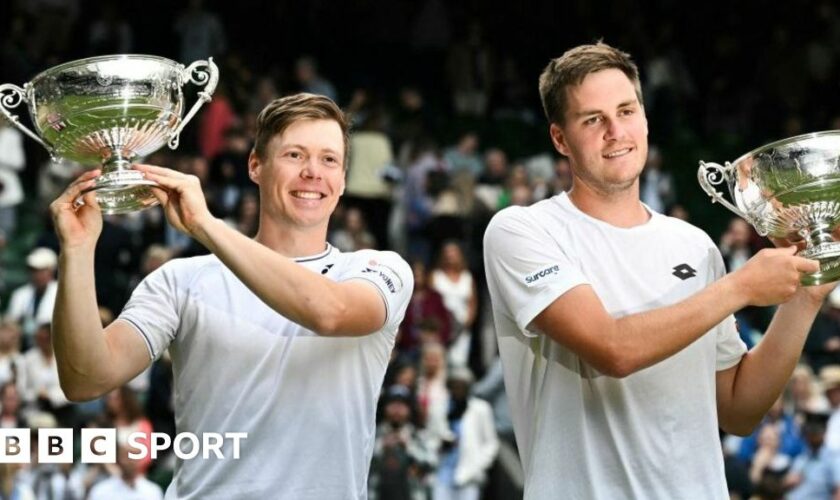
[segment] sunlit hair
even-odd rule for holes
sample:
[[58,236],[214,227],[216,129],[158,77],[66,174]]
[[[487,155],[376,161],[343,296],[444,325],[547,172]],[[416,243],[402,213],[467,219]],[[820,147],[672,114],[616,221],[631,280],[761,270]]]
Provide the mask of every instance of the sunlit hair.
[[349,156],[349,120],[342,110],[330,99],[324,96],[306,93],[300,93],[276,99],[267,105],[260,113],[257,118],[254,151],[261,160],[266,160],[266,150],[269,143],[274,136],[281,134],[293,123],[303,120],[332,120],[338,123],[342,131],[345,152],[343,165],[346,167]]
[[639,103],[643,104],[638,68],[629,55],[624,52],[599,41],[595,44],[582,45],[566,51],[561,57],[551,60],[539,77],[539,90],[544,110],[549,123],[561,125],[565,124],[565,114],[568,108],[567,91],[569,87],[580,85],[588,74],[607,69],[617,69],[623,72],[633,84]]

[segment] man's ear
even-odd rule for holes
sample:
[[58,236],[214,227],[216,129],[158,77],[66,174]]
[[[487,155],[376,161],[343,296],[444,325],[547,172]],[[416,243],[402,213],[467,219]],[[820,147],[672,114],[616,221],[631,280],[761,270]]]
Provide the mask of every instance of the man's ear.
[[255,151],[252,150],[249,156],[248,161],[248,171],[249,177],[255,184],[259,185],[261,166],[261,161]]
[[550,135],[553,144],[556,150],[564,156],[569,157],[570,155],[570,151],[567,144],[564,133],[561,127],[555,123],[551,123],[549,131]]

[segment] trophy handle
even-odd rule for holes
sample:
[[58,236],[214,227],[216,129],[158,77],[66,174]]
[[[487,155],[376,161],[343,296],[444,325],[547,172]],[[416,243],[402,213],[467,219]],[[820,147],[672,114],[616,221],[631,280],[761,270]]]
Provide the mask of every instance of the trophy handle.
[[714,186],[719,185],[729,178],[734,168],[730,162],[726,162],[724,166],[711,162],[705,162],[701,161],[698,171],[698,181],[702,188],[711,198],[713,203],[717,202],[744,219],[749,222],[758,229],[760,227],[755,224],[753,218],[725,199],[722,193],[716,190]]
[[47,145],[40,137],[25,126],[20,123],[17,115],[12,114],[9,110],[15,108],[22,102],[30,102],[27,98],[25,89],[12,84],[4,84],[0,86],[0,113],[15,127],[39,143],[53,156],[53,148]]
[[206,60],[200,60],[194,62],[184,69],[182,74],[185,82],[190,82],[199,86],[204,85],[204,89],[198,93],[198,99],[180,123],[178,127],[173,131],[168,144],[171,149],[177,149],[179,142],[179,137],[182,130],[193,117],[204,103],[209,102],[218,82],[219,77],[217,65],[213,62],[213,58],[211,57]]

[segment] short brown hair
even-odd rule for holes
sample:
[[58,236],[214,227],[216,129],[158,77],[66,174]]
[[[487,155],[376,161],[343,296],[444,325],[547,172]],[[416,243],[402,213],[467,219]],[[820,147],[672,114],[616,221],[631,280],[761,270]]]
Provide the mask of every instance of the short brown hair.
[[257,117],[254,150],[255,154],[262,160],[266,159],[266,151],[268,144],[274,136],[282,133],[292,124],[301,120],[333,120],[337,122],[342,130],[345,153],[344,158],[344,165],[346,169],[349,152],[349,120],[342,110],[329,97],[307,93],[300,93],[276,99],[264,108]]
[[599,41],[594,44],[581,45],[565,52],[561,57],[551,60],[539,77],[539,89],[544,111],[549,122],[561,125],[565,123],[565,114],[568,108],[567,97],[567,89],[572,86],[580,85],[588,74],[607,69],[620,69],[634,85],[639,103],[643,104],[638,68],[631,58],[629,54]]

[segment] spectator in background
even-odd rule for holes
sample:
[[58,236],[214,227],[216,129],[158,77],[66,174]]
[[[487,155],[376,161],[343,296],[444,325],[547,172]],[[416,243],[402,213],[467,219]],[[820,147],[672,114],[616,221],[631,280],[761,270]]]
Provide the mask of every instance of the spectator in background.
[[448,181],[445,171],[447,167],[441,158],[434,142],[427,138],[420,138],[415,145],[407,171],[404,189],[405,220],[408,242],[408,252],[410,257],[428,263],[430,259],[431,251],[428,229],[428,223],[432,219],[436,196],[445,186]]
[[[177,18],[174,27],[180,39],[180,62],[187,65],[197,60],[202,60],[211,57],[219,58],[225,53],[227,44],[223,24],[217,15],[204,8],[204,0],[189,0],[187,9]],[[218,88],[213,98],[216,100],[218,93]]]
[[504,385],[503,369],[501,363],[501,359],[497,356],[490,364],[485,374],[472,388],[473,395],[488,402],[492,407],[496,431],[498,436],[512,444],[515,440],[513,425],[511,419],[509,404]]
[[471,131],[460,136],[458,142],[445,150],[443,158],[446,163],[450,175],[454,176],[462,172],[469,174],[473,179],[480,177],[484,170],[484,166],[478,151],[479,145],[479,137],[475,132]]
[[470,396],[470,389],[474,380],[471,372],[463,366],[452,370],[447,378],[450,397],[446,421],[439,424],[444,427],[440,455],[440,464],[437,471],[433,500],[478,500],[481,488],[496,457],[499,447],[498,437],[495,430],[492,409],[488,403],[480,399]]
[[814,323],[806,341],[804,352],[808,362],[815,373],[819,373],[822,368],[828,365],[840,364],[840,289],[835,289],[829,296]]
[[453,344],[450,348],[450,361],[454,364],[465,364],[467,359],[470,341],[471,330],[476,319],[478,304],[477,288],[472,273],[467,266],[465,255],[460,245],[455,241],[448,241],[441,247],[438,261],[430,276],[430,286],[442,296],[445,305],[455,321],[453,340]]
[[23,412],[23,401],[19,390],[15,382],[7,382],[0,386],[0,428],[16,428],[20,429],[29,427]]
[[143,500],[163,500],[163,493],[159,486],[145,478],[138,461],[129,457],[130,449],[124,442],[117,445],[116,455],[119,474],[113,476],[98,483],[91,489],[88,500],[105,500],[120,499]]
[[409,390],[401,385],[393,385],[383,395],[383,403],[384,421],[377,426],[376,435],[368,485],[369,500],[389,500],[393,499],[420,500],[427,498],[426,477],[436,464],[436,459],[432,443],[425,432],[415,427],[412,422],[413,407]]
[[19,474],[24,464],[10,463],[0,463],[0,494],[3,498],[19,500],[36,500],[36,497],[31,487],[23,479],[23,475]]
[[69,402],[60,386],[58,372],[52,346],[51,333],[51,326],[48,322],[38,327],[35,336],[35,347],[25,352],[23,364],[25,376],[22,396],[29,409],[47,412],[55,416],[61,427],[72,427],[76,424],[73,404]]
[[199,118],[198,130],[199,138],[199,149],[203,158],[208,161],[212,160],[228,146],[227,132],[237,125],[240,121],[232,106],[227,93],[227,86],[220,82],[215,91],[212,100],[205,105]]
[[825,440],[826,447],[836,452],[840,453],[840,364],[832,364],[823,367],[819,373],[819,380],[822,386],[830,407],[830,415],[827,425]]
[[84,167],[76,162],[64,159],[60,159],[57,161],[48,160],[40,164],[38,171],[37,190],[39,206],[45,207],[61,193],[72,180],[84,171]]
[[554,168],[554,175],[550,182],[549,196],[558,194],[569,191],[572,186],[572,175],[568,158],[564,156],[560,156],[555,163]]
[[672,175],[662,169],[663,163],[662,154],[659,148],[655,146],[650,146],[648,152],[647,162],[640,180],[640,193],[641,201],[654,211],[663,214],[676,201],[676,194],[674,181]]
[[753,255],[756,251],[752,248],[751,241],[752,227],[743,219],[739,217],[734,217],[730,221],[727,229],[721,237],[719,248],[728,272],[733,272],[741,268]]
[[319,74],[317,63],[313,57],[305,56],[300,58],[296,61],[294,70],[296,79],[302,92],[325,96],[334,101],[338,101],[338,94],[333,84],[328,80]]
[[23,387],[25,374],[23,364],[23,358],[20,348],[20,337],[21,333],[19,325],[14,321],[8,319],[0,322],[0,384],[12,383],[17,385],[19,388]]
[[799,424],[794,417],[793,413],[785,410],[782,397],[779,397],[767,413],[762,421],[750,436],[744,438],[741,444],[738,456],[745,463],[752,463],[759,447],[759,441],[765,427],[771,427],[775,430],[776,452],[777,456],[767,458],[775,461],[778,466],[786,468],[806,447],[800,433]]
[[[134,391],[127,386],[123,386],[110,392],[105,397],[105,414],[101,427],[116,428],[118,442],[127,442],[128,436],[133,433],[142,433],[144,437],[135,441],[149,450],[151,443],[153,428],[151,422],[144,416],[142,408]],[[141,474],[145,474],[152,460],[151,454],[147,454],[136,461],[137,471]]]
[[484,159],[484,170],[478,179],[476,189],[476,196],[485,206],[489,211],[494,212],[501,208],[501,202],[505,185],[508,175],[508,161],[505,152],[497,148],[490,148],[485,152]]
[[17,226],[17,206],[24,200],[24,193],[18,173],[24,169],[26,161],[23,144],[23,137],[21,133],[4,119],[0,116],[0,230],[2,239],[7,240],[12,237]]
[[799,364],[794,370],[788,385],[785,395],[785,405],[790,410],[797,422],[801,424],[806,413],[811,412],[826,412],[830,411],[830,406],[828,401],[822,391],[822,388],[815,378],[814,372],[810,366],[805,364]]
[[420,373],[417,383],[417,398],[420,424],[424,426],[432,422],[438,422],[445,418],[449,396],[446,384],[446,349],[439,343],[430,342],[423,345],[421,352]]
[[785,486],[790,489],[784,497],[788,500],[830,500],[836,498],[840,487],[840,456],[828,450],[824,443],[828,414],[808,411],[805,416],[802,430],[807,446],[807,450],[795,460],[785,480]]
[[342,227],[334,231],[330,239],[332,245],[344,252],[350,252],[365,249],[373,249],[377,247],[375,237],[367,230],[367,226],[362,211],[354,206],[345,210],[344,223]]
[[773,500],[782,500],[784,489],[784,478],[791,465],[787,457],[779,454],[779,431],[774,426],[763,427],[758,437],[758,448],[749,469],[749,479],[755,486],[755,492],[758,499]]
[[383,131],[384,117],[379,110],[373,110],[365,121],[350,137],[350,155],[344,199],[345,206],[359,208],[365,216],[375,240],[381,249],[389,249],[388,224],[392,206],[391,189],[383,175],[385,169],[393,163],[394,159],[391,141]]
[[[727,228],[721,237],[719,247],[727,272],[732,273],[743,267],[756,252],[751,243],[753,230],[749,223],[739,217],[732,217]],[[764,307],[747,306],[735,313],[739,333],[742,339],[749,348],[754,346],[769,324],[769,310]]]
[[259,193],[253,189],[244,190],[234,213],[233,226],[241,233],[247,236],[252,237],[256,236],[259,226]]
[[400,352],[412,359],[419,359],[420,351],[424,343],[422,332],[425,324],[432,324],[438,337],[436,341],[444,346],[450,344],[452,332],[451,314],[444,304],[442,296],[435,290],[429,286],[429,280],[427,268],[423,262],[418,260],[413,262],[412,267],[414,275],[414,289],[403,321],[400,327],[400,335],[397,343]]
[[24,350],[33,344],[32,340],[38,325],[47,323],[51,321],[56,296],[57,284],[55,280],[55,273],[57,265],[57,254],[49,248],[40,247],[32,250],[26,258],[26,262],[29,272],[29,282],[14,290],[11,296],[6,313],[5,319],[17,322],[21,327]]

